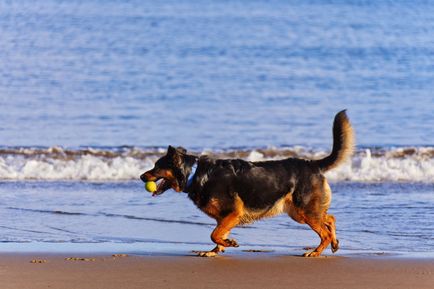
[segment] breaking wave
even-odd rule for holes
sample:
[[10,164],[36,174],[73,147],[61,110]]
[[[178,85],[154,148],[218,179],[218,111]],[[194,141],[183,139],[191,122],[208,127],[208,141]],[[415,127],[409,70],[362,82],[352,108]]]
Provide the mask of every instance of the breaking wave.
[[[135,180],[143,172],[151,168],[156,160],[165,153],[165,149],[161,148],[120,147],[110,148],[88,148],[68,149],[60,147],[42,148],[17,147],[0,148],[0,179],[5,180],[66,180],[89,181],[114,181]],[[359,148],[350,161],[338,168],[327,173],[329,180],[334,182],[345,181],[368,182],[385,182],[389,181],[434,183],[434,147],[415,147],[383,148]],[[253,149],[219,150],[207,150],[192,152],[196,154],[206,154],[218,158],[239,158],[251,161],[273,160],[291,157],[296,157],[310,159],[318,159],[328,154],[328,151],[319,151],[303,147]]]

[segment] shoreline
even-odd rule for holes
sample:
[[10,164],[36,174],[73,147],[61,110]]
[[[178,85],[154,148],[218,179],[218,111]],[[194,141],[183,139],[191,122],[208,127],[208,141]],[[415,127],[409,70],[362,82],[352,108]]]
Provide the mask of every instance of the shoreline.
[[[21,243],[9,242],[0,243],[0,255],[7,254],[23,254],[30,255],[34,254],[51,255],[76,254],[104,255],[117,253],[141,256],[160,257],[160,256],[169,257],[189,256],[194,257],[193,251],[212,249],[215,246],[211,243],[200,243],[196,244],[188,243],[169,243],[149,242],[115,243],[111,242],[89,243],[49,242],[23,242]],[[229,248],[220,256],[225,257],[247,258],[254,257],[283,257],[287,256],[298,257],[308,250],[299,246],[269,246],[243,245],[242,247],[236,248]],[[420,252],[398,251],[370,250],[356,250],[340,248],[338,252],[334,254],[328,249],[324,251],[321,256],[325,257],[364,258],[378,257],[391,258],[416,259],[434,259],[434,251],[430,252],[418,251]]]
[[[300,288],[396,288],[431,288],[434,283],[434,258],[404,258],[381,256],[362,257],[328,256],[316,258],[306,258],[286,255],[264,256],[260,254],[252,254],[252,256],[241,256],[225,255],[214,258],[203,258],[191,256],[157,256],[123,255],[83,253],[0,253],[0,280],[2,280],[2,289],[41,288],[104,288],[108,289],[115,288],[237,288]],[[31,263],[32,259],[41,263]]]
[[[209,243],[194,243],[148,242],[116,243],[112,242],[88,243],[52,242],[23,242],[19,243],[11,242],[0,243],[0,255],[17,254],[32,255],[36,254],[45,255],[55,255],[76,254],[83,255],[88,254],[93,256],[96,255],[125,254],[150,257],[195,257],[194,251],[212,249],[215,244]],[[300,257],[308,249],[297,246],[269,246],[243,245],[242,247],[236,248],[228,248],[225,253],[221,254],[221,257],[246,258],[263,258],[286,257]],[[378,258],[418,259],[422,260],[426,259],[430,259],[434,260],[434,251],[425,252],[421,251],[417,252],[401,251],[367,250],[357,250],[341,248],[335,255],[328,249],[323,252],[322,257],[363,258]]]

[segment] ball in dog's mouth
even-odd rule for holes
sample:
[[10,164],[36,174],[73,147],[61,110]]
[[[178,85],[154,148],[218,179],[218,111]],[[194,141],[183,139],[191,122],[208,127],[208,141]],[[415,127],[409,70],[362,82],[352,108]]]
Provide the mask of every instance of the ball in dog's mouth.
[[157,184],[153,181],[147,181],[145,184],[145,188],[148,192],[155,193],[153,192],[157,191]]
[[152,193],[152,196],[156,196],[161,194],[170,187],[170,183],[166,180],[162,178],[155,182],[153,181],[149,181],[145,183],[145,188],[148,192]]

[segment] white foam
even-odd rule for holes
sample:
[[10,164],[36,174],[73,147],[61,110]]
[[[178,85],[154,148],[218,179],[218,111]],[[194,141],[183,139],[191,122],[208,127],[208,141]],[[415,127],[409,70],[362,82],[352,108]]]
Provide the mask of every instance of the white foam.
[[[138,178],[143,172],[153,167],[154,163],[165,150],[147,151],[143,149],[133,148],[120,151],[109,151],[90,149],[79,151],[68,151],[61,148],[50,148],[45,150],[27,149],[21,149],[0,153],[0,179],[9,180],[67,180],[110,181],[133,180]],[[424,148],[406,148],[373,150],[367,149],[358,151],[351,160],[336,169],[325,173],[329,180],[334,182],[345,181],[370,182],[417,182],[434,183],[434,148],[429,146]],[[241,151],[235,152],[248,161],[276,160],[295,155],[306,159],[317,159],[325,156],[328,152],[311,151],[306,149],[297,148],[290,149],[276,149]],[[215,153],[216,157],[226,158],[225,152]]]
[[256,161],[260,161],[264,160],[264,155],[261,153],[255,150],[252,150],[249,155],[248,155],[246,159],[247,161],[251,161],[255,162]]
[[[397,182],[417,182],[434,183],[434,159],[431,155],[434,149],[430,147],[424,147],[420,148],[401,148],[388,150],[373,157],[371,150],[367,149],[357,152],[352,159],[339,167],[326,173],[327,178],[333,182],[347,181],[366,182],[382,182],[386,181]],[[246,159],[250,161],[259,161],[280,159],[278,155],[274,157],[266,157],[258,151],[252,150]],[[311,159],[319,159],[327,154],[326,152],[312,152],[308,154],[303,150],[297,148],[296,152],[304,158]],[[415,152],[406,155],[404,150],[411,150]]]
[[364,153],[358,154],[352,158],[352,160],[334,170],[327,172],[326,175],[331,181],[347,181],[370,182],[394,181],[407,182],[419,182],[434,183],[434,158],[429,158],[418,154],[409,156],[397,157],[390,157],[388,153],[383,156],[373,157],[370,150],[368,148]]
[[8,158],[0,157],[0,179],[23,180],[27,179],[46,180],[86,180],[103,181],[114,180],[112,181],[138,179],[141,173],[151,168],[158,157],[152,156],[143,160],[130,157],[117,157],[110,159],[97,157],[90,155],[84,155],[74,160],[56,159],[29,159],[22,157]]

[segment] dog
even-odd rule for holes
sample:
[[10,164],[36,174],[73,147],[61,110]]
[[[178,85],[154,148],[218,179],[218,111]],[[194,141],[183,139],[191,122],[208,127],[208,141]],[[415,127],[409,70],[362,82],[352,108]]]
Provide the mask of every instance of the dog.
[[331,154],[319,160],[309,160],[294,158],[289,158],[281,160],[251,162],[239,159],[213,159],[206,156],[197,156],[190,154],[183,148],[169,146],[165,155],[156,161],[154,168],[144,173],[140,177],[143,182],[154,181],[158,182],[154,195],[159,195],[169,189],[173,189],[177,192],[185,192],[198,208],[210,217],[217,221],[217,225],[211,235],[211,240],[217,245],[212,250],[197,252],[200,257],[212,257],[224,251],[226,247],[238,247],[236,240],[227,238],[231,230],[238,225],[247,224],[265,218],[285,213],[298,223],[306,224],[319,235],[321,242],[314,250],[303,253],[304,257],[318,257],[331,243],[331,249],[334,254],[339,248],[339,242],[336,236],[335,217],[327,213],[331,201],[332,193],[324,173],[338,166],[352,156],[354,143],[354,133],[345,109],[335,115],[333,126],[333,145]]

